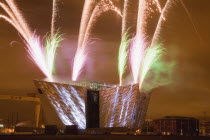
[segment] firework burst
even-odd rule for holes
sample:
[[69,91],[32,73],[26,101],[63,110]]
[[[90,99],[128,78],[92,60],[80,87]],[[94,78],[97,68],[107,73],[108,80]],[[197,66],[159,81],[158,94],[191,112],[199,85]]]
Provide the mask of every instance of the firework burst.
[[4,19],[5,20],[9,23],[20,33],[24,40],[25,45],[26,43],[27,48],[26,48],[30,58],[44,74],[44,75],[48,77],[49,80],[52,80],[52,76],[46,64],[45,53],[43,46],[40,40],[40,37],[38,36],[34,33],[32,33],[25,20],[20,11],[16,5],[13,0],[4,0],[7,2],[5,3],[0,3],[0,5],[5,11],[8,15],[9,16],[1,15],[0,14],[0,18]]
[[61,35],[60,37],[59,33],[55,33],[55,25],[57,14],[58,9],[57,8],[57,2],[60,0],[54,0],[53,3],[53,11],[52,22],[51,33],[51,37],[48,37],[46,41],[46,47],[45,49],[39,36],[32,32],[23,16],[14,1],[15,0],[5,0],[5,3],[0,2],[0,7],[7,13],[7,17],[6,15],[0,15],[0,17],[12,25],[20,34],[23,38],[24,42],[25,43],[27,47],[26,49],[28,53],[30,58],[36,65],[44,74],[51,81],[53,81],[53,70],[55,55],[56,49],[59,45],[59,44],[62,40]]
[[145,51],[145,55],[144,55],[140,69],[140,71],[139,76],[140,74],[139,82],[139,86],[140,90],[142,89],[142,85],[145,78],[151,68],[152,65],[157,62],[157,61],[160,57],[162,54],[163,50],[161,46],[162,45],[157,45],[153,47],[150,47]]
[[119,78],[120,82],[120,85],[122,85],[123,74],[124,74],[126,67],[128,55],[128,47],[130,43],[129,35],[126,33],[125,33],[122,38],[122,39],[119,50],[118,61],[118,71],[120,79]]
[[[59,11],[58,4],[60,1],[61,0],[53,0],[53,5],[52,14],[51,29],[51,38],[53,38],[55,34],[56,29],[57,30],[55,26],[57,25],[55,25],[58,17],[59,16],[58,11]],[[58,38],[58,34],[56,34],[57,36]]]
[[78,45],[76,53],[73,64],[73,69],[72,80],[75,81],[81,73],[82,69],[86,62],[85,62],[87,58],[87,49],[86,47],[90,46],[88,42],[89,42],[91,33],[93,28],[93,25],[96,23],[99,16],[107,11],[111,10],[118,14],[120,16],[122,16],[122,14],[120,10],[115,6],[111,0],[103,0],[99,1],[93,0],[87,0],[84,5],[84,8],[81,23],[79,36]]
[[[110,10],[114,11],[118,15],[123,18],[122,29],[122,38],[119,50],[118,63],[118,69],[119,75],[120,85],[122,85],[123,75],[125,72],[128,57],[129,55],[129,60],[133,77],[133,83],[139,83],[141,88],[144,80],[151,68],[151,65],[155,63],[161,55],[163,50],[161,49],[161,45],[157,45],[160,33],[161,28],[167,12],[171,5],[173,0],[168,0],[163,8],[162,8],[159,0],[153,0],[149,1],[145,0],[139,0],[138,6],[138,10],[136,16],[136,27],[135,38],[131,39],[129,35],[127,22],[130,21],[126,18],[129,17],[128,8],[133,1],[125,0],[124,3],[123,17],[121,10],[116,6],[112,0],[86,0],[84,6],[79,35],[78,45],[73,64],[73,68],[72,79],[73,81],[77,80],[82,71],[87,59],[87,54],[90,44],[90,39],[92,30],[98,19],[102,14]],[[27,23],[14,1],[15,0],[4,0],[4,2],[0,2],[0,6],[8,15],[0,15],[0,18],[4,19],[13,26],[14,26],[23,38],[26,45],[27,49],[29,55],[32,60],[47,77],[52,81],[53,77],[54,66],[56,50],[62,40],[61,35],[57,32],[56,34],[56,27],[55,27],[58,16],[59,7],[58,4],[61,0],[53,0],[52,18],[51,25],[51,35],[47,38],[44,46],[39,36],[32,31],[29,27]],[[146,41],[145,37],[147,37],[146,30],[148,16],[154,11],[159,12],[160,16],[154,35],[150,43]],[[156,5],[156,10],[151,9],[151,5]],[[185,9],[184,3],[180,0]],[[131,48],[128,49],[129,44]]]
[[87,57],[87,51],[86,49],[88,48],[84,47],[83,48],[79,48],[76,53],[74,59],[73,67],[72,80],[75,81],[77,80],[79,75],[81,74],[82,70],[83,66],[84,67]]
[[133,77],[134,83],[138,83],[139,79],[139,71],[143,57],[145,49],[146,49],[146,44],[144,40],[144,38],[134,38],[132,44],[131,43],[130,55],[130,59],[131,69]]
[[56,52],[56,50],[59,46],[59,45],[62,40],[62,37],[61,36],[58,32],[54,34],[53,37],[49,36],[46,40],[45,47],[46,56],[46,60],[48,68],[51,73],[49,74],[53,75],[54,69],[54,64]]
[[[38,36],[34,34],[29,40],[29,41],[25,43],[27,47],[28,55],[29,53],[29,58],[31,58],[31,59],[42,71],[48,78],[51,81],[53,81],[53,78],[51,74],[48,69],[45,57],[45,53],[43,45],[41,44],[40,37],[38,37]],[[45,61],[42,61],[43,60]]]

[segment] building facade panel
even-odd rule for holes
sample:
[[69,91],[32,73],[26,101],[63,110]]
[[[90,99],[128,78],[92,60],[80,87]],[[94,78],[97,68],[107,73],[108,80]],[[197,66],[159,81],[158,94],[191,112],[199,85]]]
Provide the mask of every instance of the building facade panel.
[[99,97],[100,103],[100,126],[103,127],[121,127],[136,128],[140,128],[142,125],[145,118],[147,108],[149,100],[149,94],[147,94],[139,92],[139,88],[137,83],[136,85],[131,85],[118,87],[110,88],[102,88],[100,91]]
[[62,122],[66,125],[78,125],[79,128],[84,128],[86,127],[85,108],[85,95],[86,89],[82,87],[69,85],[67,84],[56,83],[43,81],[38,81],[36,80],[34,81],[37,88],[43,92],[47,97],[48,98],[58,114]]

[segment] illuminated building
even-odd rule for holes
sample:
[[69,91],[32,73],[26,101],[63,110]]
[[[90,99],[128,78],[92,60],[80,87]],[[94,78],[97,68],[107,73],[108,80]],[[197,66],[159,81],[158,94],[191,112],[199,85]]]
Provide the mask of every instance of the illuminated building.
[[98,91],[102,88],[100,87],[108,87],[108,88],[112,87],[116,87],[116,85],[108,84],[99,82],[91,81],[77,81],[79,82],[76,81],[74,82],[68,82],[68,84],[72,85],[79,86],[89,89],[93,90]]
[[40,93],[44,93],[50,101],[53,106],[58,114],[60,118],[65,125],[78,125],[78,127],[82,129],[89,128],[93,128],[118,127],[141,128],[143,124],[145,117],[150,96],[151,95],[139,92],[138,84],[125,86],[119,86],[107,84],[96,82],[91,81],[91,82],[84,81],[78,82],[70,82],[66,84],[36,80],[35,79],[35,84]]
[[78,125],[79,128],[84,128],[86,127],[85,110],[85,103],[84,101],[86,88],[79,86],[74,86],[67,84],[56,83],[50,82],[34,80],[35,84],[39,91],[40,92],[44,93],[50,101],[53,106],[55,109],[59,117],[63,123],[63,124],[68,125]]
[[154,131],[160,134],[164,135],[168,135],[185,136],[198,136],[199,134],[199,120],[198,120],[194,118],[189,117],[171,116],[167,116],[162,118],[154,120]]
[[143,124],[145,117],[149,100],[149,94],[147,94],[139,92],[139,88],[138,84],[134,84],[136,85],[120,86],[121,87],[107,88],[105,87],[100,90],[100,97],[99,95],[100,103],[100,127],[120,127],[137,128],[141,128]]

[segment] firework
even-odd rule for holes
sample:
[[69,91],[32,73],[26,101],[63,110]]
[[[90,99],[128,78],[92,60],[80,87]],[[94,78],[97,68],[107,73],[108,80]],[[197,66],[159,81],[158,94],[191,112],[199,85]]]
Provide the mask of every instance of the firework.
[[78,43],[78,47],[86,47],[87,45],[88,39],[89,41],[90,36],[93,26],[96,22],[99,16],[103,13],[109,10],[111,10],[115,11],[118,15],[122,16],[121,11],[116,7],[114,5],[111,0],[102,0],[98,2],[95,1],[97,0],[92,0],[90,1],[86,1],[85,4],[83,13],[82,18],[80,29],[79,39]]
[[29,40],[29,38],[25,32],[20,24],[17,19],[10,7],[9,7],[5,4],[0,2],[0,5],[8,15],[9,16],[1,15],[0,14],[0,18],[1,18],[8,22],[22,35],[27,42]]
[[193,27],[196,34],[201,41],[202,39],[194,23],[189,11],[188,10],[185,5],[183,1],[181,0],[179,0],[181,3],[188,16],[189,19]]
[[126,68],[128,53],[128,47],[130,42],[129,35],[126,33],[125,33],[122,38],[122,40],[120,46],[118,60],[118,70],[120,81],[120,85],[122,85],[122,78]]
[[39,36],[38,36],[34,33],[32,33],[21,13],[19,9],[17,7],[13,0],[6,0],[7,5],[3,3],[0,3],[0,5],[5,11],[8,15],[9,16],[1,15],[0,14],[0,18],[2,18],[8,22],[20,33],[24,40],[25,45],[26,43],[27,48],[26,48],[30,58],[44,74],[44,75],[48,77],[49,80],[52,80],[52,76],[50,73],[48,68],[47,67],[46,62],[44,49]]
[[[144,0],[140,0],[139,3],[138,13],[137,22],[136,36],[133,40],[130,51],[130,60],[131,70],[133,77],[133,83],[140,83],[140,87],[141,87],[146,75],[150,69],[152,64],[156,62],[160,55],[162,51],[161,47],[160,45],[156,45],[157,43],[157,37],[160,31],[160,27],[162,23],[165,19],[165,13],[168,7],[171,3],[170,0],[168,0],[164,8],[162,9],[158,0],[153,0],[152,3],[147,2],[149,1]],[[154,36],[152,40],[152,45],[146,41],[145,37],[147,36],[146,34],[147,18],[153,10],[151,10],[150,5],[152,4],[156,5],[157,9],[157,11],[161,13],[160,18],[158,23],[159,23],[155,31]],[[125,8],[129,6],[130,5],[124,5],[126,6]],[[149,47],[147,46],[153,46],[151,47],[147,48]]]
[[151,7],[151,4],[155,5],[157,7],[157,11],[162,14],[161,15],[160,17],[163,19],[165,19],[162,13],[163,11],[163,10],[160,5],[159,0],[152,0],[152,2],[145,0],[139,0],[138,18],[137,19],[137,29],[136,33],[137,31],[136,35],[137,37],[142,36],[146,37],[147,36],[146,33],[145,28],[146,30],[147,23],[147,19],[150,15],[153,11],[154,12]]
[[[134,85],[130,85],[122,87],[116,86],[102,90],[100,94],[100,113],[102,126],[111,127],[117,126],[120,127],[128,127],[132,128],[137,127],[139,128],[143,123],[150,94],[144,93],[145,84],[153,67],[152,67],[158,60],[162,54],[163,50],[161,45],[157,45],[161,27],[164,20],[166,12],[171,4],[172,0],[167,1],[164,8],[161,8],[159,0],[124,0],[124,5],[123,18],[121,12],[114,4],[112,0],[86,0],[84,6],[79,35],[77,50],[74,58],[72,76],[72,81],[77,81],[79,76],[82,72],[83,68],[86,64],[88,52],[92,43],[90,43],[91,34],[95,24],[102,14],[110,10],[114,11],[118,15],[122,17],[122,38],[119,50],[118,62],[119,80],[121,85],[122,85],[127,63],[128,56],[130,62]],[[0,2],[0,6],[8,15],[0,15],[0,17],[8,22],[15,27],[22,37],[27,47],[27,51],[31,59],[49,79],[51,81],[53,81],[54,64],[57,49],[63,37],[57,31],[56,25],[59,9],[58,5],[60,0],[53,0],[52,18],[51,25],[51,31],[50,36],[47,37],[43,46],[41,37],[31,30],[20,11],[14,2],[14,0],[4,0],[4,2]],[[65,125],[72,125],[76,124],[80,128],[84,129],[86,124],[85,113],[85,97],[86,88],[50,82],[48,83],[42,82],[38,88],[45,91],[44,92],[56,110],[59,116]],[[151,43],[146,41],[147,36],[146,32],[147,20],[152,12],[159,11],[160,17],[153,37]],[[128,33],[129,26],[135,22],[136,23],[132,29],[135,28],[134,38],[132,39],[133,34]],[[101,84],[95,87],[92,82],[88,84],[97,90],[106,84]],[[151,4],[156,6],[156,10],[151,9]],[[134,15],[131,11],[137,12]],[[185,9],[184,3],[181,1]],[[131,49],[127,49],[130,45]],[[135,5],[134,7],[130,5]],[[71,82],[75,84],[76,82]]]
[[[162,10],[159,0],[140,0],[136,7],[136,15],[129,17],[131,15],[130,11],[133,7],[129,4],[134,4],[132,0],[125,0],[122,23],[122,38],[119,50],[118,62],[119,80],[122,86],[123,77],[127,64],[128,55],[130,62],[134,85],[130,85],[123,87],[117,86],[113,88],[108,88],[99,94],[100,96],[100,116],[102,113],[101,120],[102,126],[111,127],[117,126],[120,127],[140,127],[143,123],[144,118],[149,100],[150,94],[146,93],[142,85],[145,84],[145,79],[148,79],[150,73],[153,65],[158,61],[163,51],[162,46],[158,44],[157,40],[163,20],[165,20],[165,14],[170,4],[171,0],[167,1],[166,5]],[[99,17],[108,10],[112,10],[122,17],[122,13],[114,4],[111,0],[86,0],[85,3],[82,17],[79,35],[78,44],[73,63],[72,81],[77,81],[86,63],[88,54],[91,45],[90,40],[92,31]],[[84,91],[78,92],[74,86],[67,85],[63,85],[56,83],[52,83],[50,89],[47,83],[46,86],[47,96],[58,113],[61,119],[66,125],[77,124],[79,127],[84,129],[86,124],[85,113]],[[48,38],[46,42],[46,61],[48,70],[52,73],[54,62],[56,49],[59,45],[60,41],[62,40],[60,35],[55,33],[55,23],[58,10],[56,4],[60,0],[53,0],[53,12],[51,32],[51,38]],[[151,4],[156,5],[156,9],[161,15],[151,43],[146,40],[147,36],[146,31],[147,21],[152,11]],[[127,32],[130,25],[130,19],[136,19],[135,32],[135,37],[131,39],[131,34]],[[129,45],[131,48],[127,49]],[[93,87],[92,82],[90,85]],[[76,82],[71,82],[75,84]]]
[[57,6],[57,4],[59,0],[54,0],[53,3],[53,11],[51,33],[51,37],[48,37],[46,41],[46,47],[45,49],[41,41],[40,36],[37,35],[31,31],[28,25],[20,11],[14,2],[14,0],[5,0],[6,4],[1,2],[0,1],[0,5],[8,15],[9,16],[1,15],[0,16],[0,17],[8,22],[20,33],[24,40],[25,45],[26,43],[27,48],[26,48],[29,54],[30,59],[31,59],[44,74],[46,76],[47,76],[50,81],[53,81],[53,76],[52,76],[56,49],[59,45],[59,44],[62,40],[61,35],[60,37],[59,33],[55,33],[55,27],[56,17],[58,16],[57,11],[58,11]]
[[162,17],[166,17],[166,14],[168,10],[171,6],[172,2],[172,0],[168,0],[165,5],[164,8],[163,8],[159,19],[158,22],[155,32],[153,36],[151,46],[153,46],[158,43],[158,41],[162,25],[165,19],[166,18],[160,18]]
[[84,67],[87,57],[87,51],[86,49],[88,48],[82,47],[84,48],[79,48],[76,53],[74,59],[73,67],[72,80],[75,81],[76,81],[78,77],[81,73],[82,72],[82,68]]
[[[118,15],[122,16],[121,11],[116,8],[110,0],[100,0],[102,1],[98,2],[91,14],[89,18],[89,19],[88,23],[85,23],[86,28],[85,33],[84,31],[81,35],[83,38],[82,43],[79,42],[78,44],[82,45],[77,47],[86,47],[90,37],[91,31],[92,33],[93,26],[97,21],[98,17],[100,17],[102,13],[104,13],[109,10],[111,10],[115,11]],[[82,29],[85,27],[81,27]],[[83,26],[82,24],[81,26]]]
[[145,18],[146,20],[145,16],[146,18],[146,12],[145,12],[147,7],[146,3],[147,4],[145,0],[140,0],[139,3],[138,15],[137,20],[137,27],[136,31],[137,29],[136,33],[136,37],[138,38],[142,36],[147,36],[145,35],[144,26],[146,23]]
[[38,37],[38,36],[34,34],[32,37],[31,35],[31,37],[27,43],[25,43],[27,46],[27,50],[29,54],[29,58],[31,58],[31,59],[42,71],[48,78],[51,81],[53,81],[53,77],[52,77],[51,73],[50,73],[45,60],[46,60],[45,57],[45,53],[43,45],[41,44],[40,37]]
[[16,28],[16,31],[17,29],[19,33],[25,38],[27,38],[27,37],[23,31],[21,27],[17,21],[15,16],[9,7],[5,4],[0,2],[0,7],[2,7],[4,11],[8,14],[8,16],[2,15],[0,15],[0,19],[1,18],[8,22],[15,28]]
[[88,23],[91,16],[91,14],[94,8],[97,3],[98,0],[86,0],[84,4],[82,16],[80,25],[79,38],[78,43],[78,47],[81,47],[82,45],[82,44],[86,30],[87,26],[87,22]]
[[53,75],[54,67],[54,63],[56,51],[57,47],[59,47],[59,45],[62,40],[62,39],[61,35],[57,32],[58,33],[54,33],[52,38],[51,36],[46,39],[45,51],[46,53],[46,60],[48,68],[51,73],[49,74]]
[[144,0],[140,0],[139,3],[138,15],[137,19],[137,23],[136,36],[133,40],[130,51],[130,60],[131,70],[133,77],[133,83],[138,83],[139,81],[139,71],[141,66],[142,60],[144,56],[145,50],[147,46],[147,44],[145,40],[145,32],[144,30],[146,22],[145,21],[146,12],[145,12],[148,7],[147,2]]
[[139,86],[140,90],[141,90],[143,82],[146,76],[151,68],[151,67],[158,59],[161,55],[163,51],[163,48],[162,50],[161,45],[155,45],[157,46],[152,47],[154,46],[148,48],[146,51],[144,56],[142,62],[140,69],[140,73]]
[[137,18],[138,8],[138,4],[137,4],[139,0],[124,0],[124,7],[123,11],[122,24],[122,35],[124,35],[128,30],[129,28],[129,34],[134,35],[135,35],[136,31]]
[[134,83],[138,83],[139,81],[139,71],[143,57],[145,52],[146,47],[147,43],[146,45],[145,40],[143,37],[136,38],[138,37],[134,38],[131,45],[130,54],[130,61],[131,69],[133,77]]
[[155,3],[157,7],[159,12],[161,13],[162,11],[162,9],[158,0],[153,0]]
[[32,36],[32,34],[33,34],[24,18],[20,11],[16,5],[14,1],[15,0],[5,0],[8,5],[15,16],[17,20],[17,23],[18,21],[21,28],[22,26],[22,29],[28,37]]
[[93,0],[87,0],[85,3],[82,17],[79,36],[78,45],[76,53],[73,64],[73,69],[72,80],[76,80],[81,72],[86,60],[87,55],[86,51],[89,43],[90,35],[92,31],[93,26],[96,22],[99,16],[103,13],[109,10],[111,10],[115,11],[118,15],[122,16],[121,11],[116,7],[114,5],[111,0],[103,0],[99,1]]
[[52,14],[51,29],[51,38],[53,38],[56,30],[56,26],[55,28],[56,24],[55,26],[57,20],[56,20],[58,17],[59,16],[58,11],[59,11],[58,6],[58,2],[61,0],[53,0],[53,7]]

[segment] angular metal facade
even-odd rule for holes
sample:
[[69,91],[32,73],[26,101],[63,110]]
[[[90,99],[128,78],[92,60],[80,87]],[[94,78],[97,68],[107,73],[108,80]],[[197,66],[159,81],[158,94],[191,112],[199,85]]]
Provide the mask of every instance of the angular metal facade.
[[62,122],[66,125],[78,125],[78,127],[83,129],[86,128],[85,108],[85,97],[86,89],[82,87],[69,85],[67,84],[56,83],[43,81],[39,81],[35,80],[34,82],[37,88],[41,90],[47,97],[48,98],[58,114]]
[[120,127],[137,128],[141,128],[143,124],[145,117],[147,109],[150,96],[151,95],[139,92],[139,88],[138,84],[134,85],[131,85],[112,88],[102,88],[100,91],[99,97],[100,101],[99,100],[100,106],[100,127]]
[[88,99],[87,92],[91,87],[95,90],[99,90],[99,112],[100,128],[109,127],[120,127],[137,128],[141,128],[143,124],[145,117],[150,97],[150,94],[147,94],[139,92],[139,88],[138,84],[118,87],[114,85],[104,85],[100,83],[94,82],[87,83],[81,82],[66,84],[34,80],[36,87],[44,93],[50,101],[53,106],[58,114],[60,118],[65,125],[78,125],[79,128],[86,129],[86,124],[87,110],[91,111],[91,108],[87,108]]

